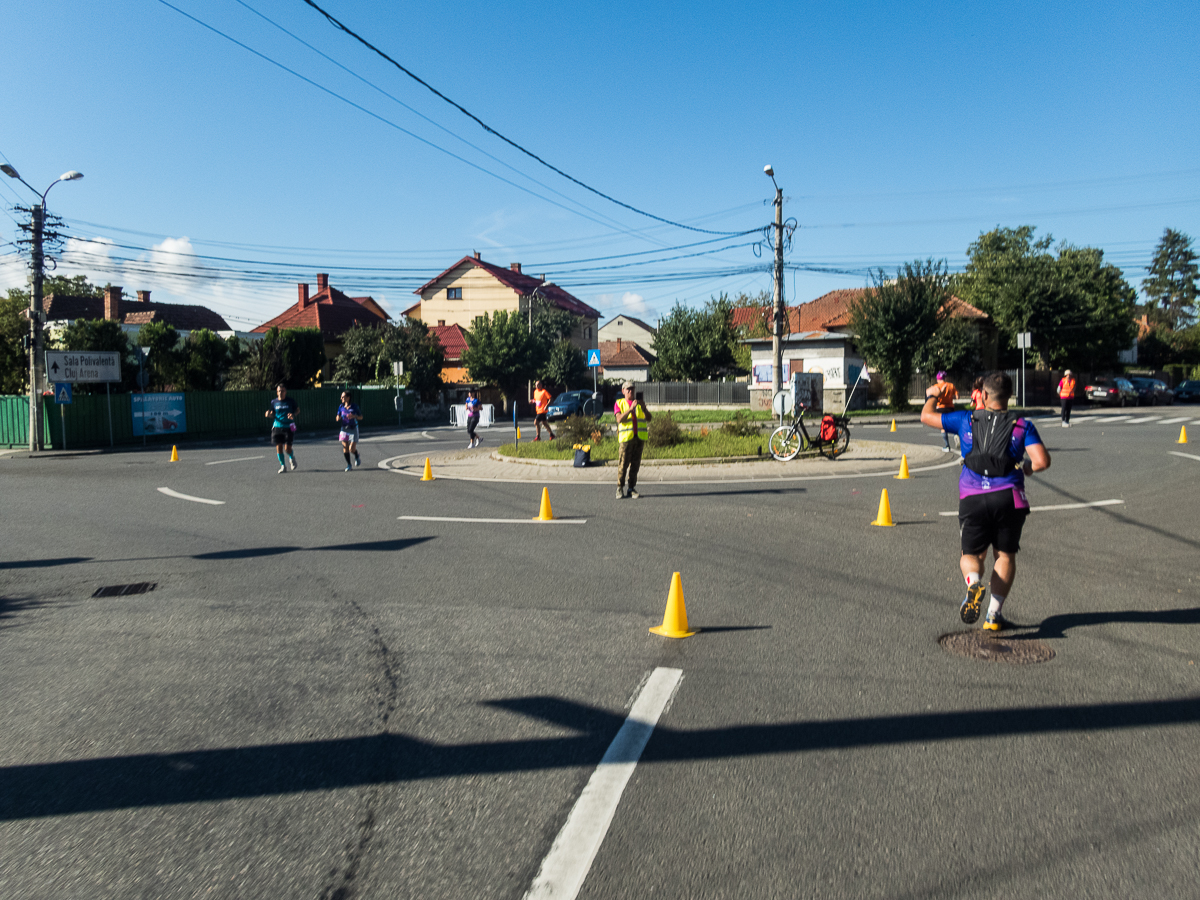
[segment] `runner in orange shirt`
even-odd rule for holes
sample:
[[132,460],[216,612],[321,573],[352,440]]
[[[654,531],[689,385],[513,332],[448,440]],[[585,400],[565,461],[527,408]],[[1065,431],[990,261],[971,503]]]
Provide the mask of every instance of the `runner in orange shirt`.
[[[959,397],[954,384],[946,379],[946,371],[937,371],[936,376],[936,394],[932,395],[936,397],[935,408],[939,414],[946,413],[954,411],[954,402]],[[943,428],[943,445],[942,452],[950,453],[949,433]]]
[[540,441],[541,428],[544,423],[550,439],[554,440],[555,436],[548,423],[547,414],[548,407],[552,399],[550,392],[545,389],[542,380],[537,380],[533,396],[535,407],[535,421],[536,435],[533,441]]

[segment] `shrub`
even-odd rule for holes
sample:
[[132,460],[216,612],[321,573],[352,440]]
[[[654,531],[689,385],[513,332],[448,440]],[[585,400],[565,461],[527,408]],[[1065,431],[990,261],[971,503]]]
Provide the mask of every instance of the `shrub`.
[[745,411],[738,411],[734,417],[723,424],[721,430],[728,435],[739,437],[752,437],[761,435],[761,426],[759,422],[752,420]]
[[648,429],[648,445],[652,447],[668,447],[683,443],[685,435],[670,413],[661,413],[650,421]]
[[572,415],[556,423],[556,440],[569,448],[575,444],[597,443],[604,438],[605,429],[592,417],[581,415]]

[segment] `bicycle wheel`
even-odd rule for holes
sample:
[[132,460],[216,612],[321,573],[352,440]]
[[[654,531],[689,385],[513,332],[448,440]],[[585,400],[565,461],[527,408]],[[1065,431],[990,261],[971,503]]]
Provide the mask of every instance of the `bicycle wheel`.
[[800,451],[802,442],[799,434],[790,426],[781,426],[774,431],[769,438],[768,447],[773,457],[778,460],[785,461],[793,459]]
[[847,449],[850,437],[848,428],[839,424],[836,430],[836,434],[833,440],[828,442],[821,442],[819,448],[821,455],[831,459],[834,459],[843,454]]

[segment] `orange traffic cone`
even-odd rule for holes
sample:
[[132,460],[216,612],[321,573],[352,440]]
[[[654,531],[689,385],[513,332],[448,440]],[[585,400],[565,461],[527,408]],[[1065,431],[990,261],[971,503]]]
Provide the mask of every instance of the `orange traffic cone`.
[[173,445],[170,460],[172,462],[180,461],[177,450],[177,446]]
[[553,521],[555,517],[553,516],[551,505],[548,494],[548,488],[544,487],[541,497],[540,510],[539,515],[533,518],[536,521]]
[[431,468],[430,459],[427,457],[425,461],[424,472],[421,481],[430,481],[435,480]]
[[694,635],[698,630],[689,630],[680,573],[674,572],[672,579],[662,625],[657,627],[651,627],[649,631],[666,637],[677,638],[683,638]]
[[1181,426],[1181,431],[1177,443],[1182,444],[1188,444],[1188,439],[1186,430],[1186,426]]
[[895,525],[892,519],[887,489],[883,489],[882,491],[878,510],[876,520],[869,524],[877,526],[891,527]]
[[900,466],[899,473],[893,478],[902,480],[909,479],[910,477],[906,454],[902,454],[902,458]]
[[894,418],[891,422],[889,431],[893,433],[897,431],[896,422]]

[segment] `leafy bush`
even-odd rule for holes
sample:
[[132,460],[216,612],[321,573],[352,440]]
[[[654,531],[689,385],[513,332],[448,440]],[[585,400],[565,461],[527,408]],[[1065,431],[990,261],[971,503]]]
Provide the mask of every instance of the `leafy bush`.
[[599,443],[603,438],[606,430],[605,426],[600,425],[595,418],[576,414],[568,417],[556,423],[556,441],[568,447],[579,444]]
[[741,437],[752,437],[761,435],[761,426],[759,422],[751,420],[746,411],[738,411],[733,419],[726,421],[721,428],[722,432],[732,436]]
[[651,447],[669,447],[679,444],[685,439],[684,434],[670,412],[657,415],[649,422],[647,443]]

